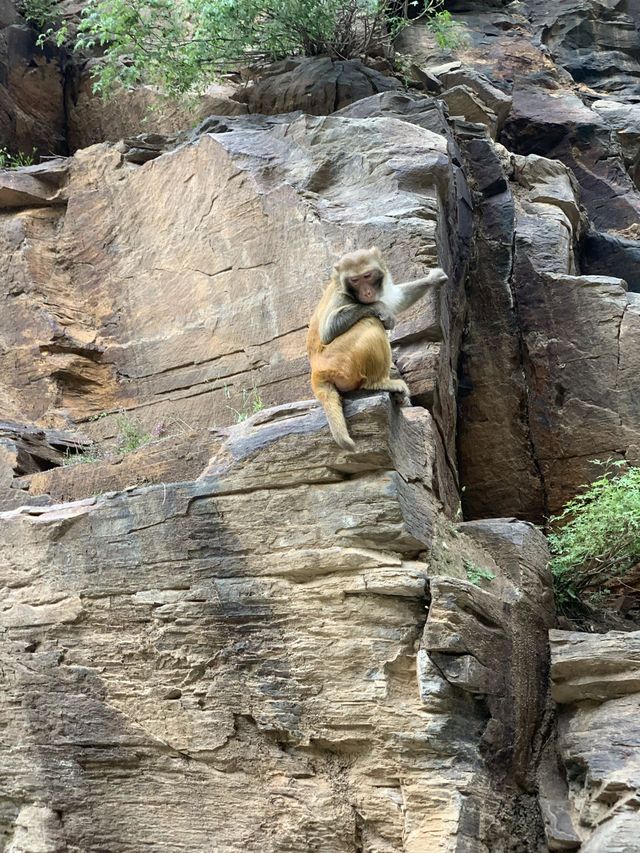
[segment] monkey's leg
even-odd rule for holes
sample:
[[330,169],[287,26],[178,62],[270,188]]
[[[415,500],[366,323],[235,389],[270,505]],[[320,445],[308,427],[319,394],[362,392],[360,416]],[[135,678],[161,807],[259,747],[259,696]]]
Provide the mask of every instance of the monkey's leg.
[[366,382],[362,387],[367,390],[385,390],[391,393],[399,395],[399,399],[400,405],[405,406],[410,405],[410,395],[408,385],[401,379],[393,379],[388,377],[377,382]]
[[337,444],[343,449],[353,451],[356,447],[349,434],[343,410],[341,397],[335,386],[331,383],[313,375],[311,381],[313,393],[322,405],[333,437]]

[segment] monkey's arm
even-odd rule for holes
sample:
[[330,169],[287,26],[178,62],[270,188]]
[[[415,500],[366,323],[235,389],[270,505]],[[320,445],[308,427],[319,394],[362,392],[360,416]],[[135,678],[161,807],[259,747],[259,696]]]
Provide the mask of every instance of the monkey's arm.
[[325,318],[320,327],[320,336],[322,344],[326,345],[353,326],[360,320],[366,317],[377,317],[387,329],[393,328],[394,322],[393,315],[387,308],[383,302],[379,301],[369,304],[355,303],[350,300],[339,304],[334,310],[328,311]]
[[447,274],[440,268],[434,268],[427,277],[396,285],[397,295],[395,301],[395,308],[396,312],[404,311],[420,298],[425,295],[429,288],[441,286],[448,280]]

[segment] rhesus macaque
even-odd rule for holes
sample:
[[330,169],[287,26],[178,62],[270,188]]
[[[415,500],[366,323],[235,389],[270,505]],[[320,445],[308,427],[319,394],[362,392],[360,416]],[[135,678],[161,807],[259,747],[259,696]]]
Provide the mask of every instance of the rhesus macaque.
[[386,390],[400,395],[403,403],[409,403],[409,390],[404,380],[391,378],[391,349],[386,329],[393,329],[396,314],[406,309],[426,293],[429,288],[442,285],[449,278],[441,268],[434,268],[427,277],[398,285],[394,284],[387,266],[376,247],[366,250],[355,251],[343,256],[334,267],[331,278],[311,319],[307,339],[307,350],[311,365],[311,383],[313,392],[324,408],[332,435],[341,448],[354,451],[355,445],[349,434],[343,412],[340,394],[361,389],[372,390]]

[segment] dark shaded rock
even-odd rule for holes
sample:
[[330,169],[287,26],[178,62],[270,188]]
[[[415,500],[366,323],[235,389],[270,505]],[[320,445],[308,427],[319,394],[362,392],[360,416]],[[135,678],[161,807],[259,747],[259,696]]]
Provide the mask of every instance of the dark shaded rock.
[[527,4],[531,21],[541,40],[549,49],[557,63],[566,69],[576,82],[584,84],[597,91],[620,94],[630,98],[640,98],[640,33],[638,27],[637,11],[625,3],[609,3],[604,0],[559,0],[552,3],[541,3],[531,2]]
[[0,421],[0,511],[4,511],[29,503],[48,503],[47,496],[38,497],[28,494],[28,489],[19,478],[56,468],[64,464],[70,454],[81,452],[91,445],[90,440],[72,432],[59,430],[43,430],[27,425],[4,421]]
[[333,60],[327,57],[305,59],[297,63],[293,69],[268,76],[236,94],[235,99],[246,104],[250,113],[272,114],[293,112],[299,110],[315,115],[328,115],[354,102],[381,92],[402,89],[400,82],[368,67],[358,60]]
[[524,154],[533,153],[560,160],[572,170],[581,187],[583,201],[591,219],[599,230],[623,230],[635,224],[640,216],[640,195],[627,172],[618,147],[612,143],[612,131],[601,114],[586,106],[575,94],[562,89],[547,92],[536,89],[531,82],[514,88],[512,114],[508,117],[500,139],[511,151]]
[[467,281],[469,319],[463,343],[460,378],[458,452],[461,478],[465,485],[462,502],[467,519],[507,513],[530,519],[541,519],[544,509],[543,487],[530,440],[527,419],[527,391],[519,337],[518,319],[512,294],[513,240],[515,225],[515,203],[503,166],[490,140],[471,139],[460,144],[477,198],[475,250]]
[[472,139],[462,145],[467,164],[471,174],[473,184],[485,199],[503,193],[507,190],[508,182],[501,163],[486,140],[478,139]]
[[626,280],[630,291],[640,292],[640,241],[621,238],[609,234],[591,231],[582,240],[580,246],[580,259],[583,272],[588,275],[609,275]]
[[64,88],[63,55],[53,46],[47,45],[42,49],[36,46],[37,33],[22,20],[9,5],[5,4],[5,12],[0,33],[0,146],[5,146],[13,153],[23,152],[30,154],[34,148],[39,155],[67,154],[66,123],[63,93]]
[[422,69],[417,65],[413,63],[411,70],[426,92],[432,95],[437,95],[442,91],[443,87],[439,79],[426,69]]

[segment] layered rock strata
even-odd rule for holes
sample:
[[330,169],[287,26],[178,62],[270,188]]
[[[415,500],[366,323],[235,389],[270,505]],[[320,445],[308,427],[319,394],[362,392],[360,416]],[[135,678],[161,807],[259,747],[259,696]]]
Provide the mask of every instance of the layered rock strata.
[[433,419],[424,408],[395,409],[384,394],[350,403],[347,414],[359,450],[347,454],[335,448],[317,405],[295,405],[267,411],[213,439],[212,459],[196,480],[148,486],[47,507],[27,506],[2,514],[2,664],[5,674],[0,764],[4,786],[0,823],[8,851],[43,849],[136,851],[147,845],[159,850],[513,850],[543,844],[542,823],[534,792],[532,741],[543,708],[539,685],[546,666],[546,631],[553,618],[544,539],[532,526],[509,519],[452,525],[443,513],[436,461],[444,452]]

